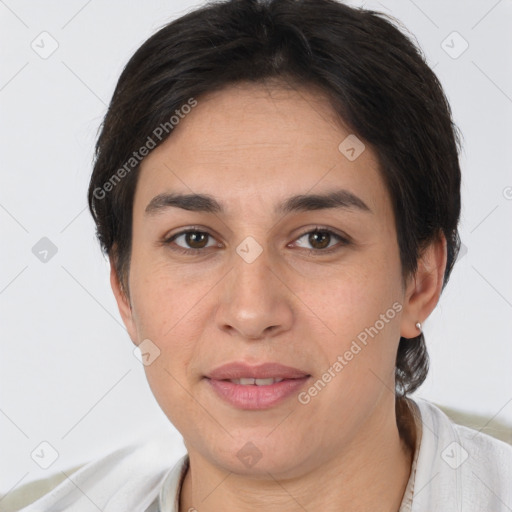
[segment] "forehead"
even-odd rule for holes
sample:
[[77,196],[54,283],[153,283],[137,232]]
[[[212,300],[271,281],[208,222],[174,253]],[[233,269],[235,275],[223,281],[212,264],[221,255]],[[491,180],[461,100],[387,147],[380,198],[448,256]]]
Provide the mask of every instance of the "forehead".
[[[325,97],[313,90],[270,87],[259,84],[235,85],[197,99],[197,106],[182,118],[169,137],[142,161],[134,209],[145,209],[149,201],[161,192],[206,193],[223,199],[226,209],[251,208],[246,199],[250,196],[260,209],[292,195],[323,192],[333,189],[346,189],[360,197],[372,209],[378,206],[379,196],[387,195],[380,175],[376,156],[369,146],[358,146],[353,134],[343,125]],[[347,145],[355,146],[358,157],[350,160],[344,152]]]

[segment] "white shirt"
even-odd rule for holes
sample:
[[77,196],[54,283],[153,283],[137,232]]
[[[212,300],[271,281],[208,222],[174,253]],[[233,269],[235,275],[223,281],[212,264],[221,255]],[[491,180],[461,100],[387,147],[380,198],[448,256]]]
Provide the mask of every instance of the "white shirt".
[[[409,480],[399,512],[508,512],[512,511],[512,446],[472,429],[455,424],[435,405],[420,399],[414,399],[418,414],[416,419],[417,433],[416,448]],[[168,433],[148,441],[130,445],[98,460],[88,463],[56,487],[51,492],[20,511],[21,512],[149,512],[179,512],[179,496],[182,480],[188,466],[188,455],[175,455],[175,444]]]

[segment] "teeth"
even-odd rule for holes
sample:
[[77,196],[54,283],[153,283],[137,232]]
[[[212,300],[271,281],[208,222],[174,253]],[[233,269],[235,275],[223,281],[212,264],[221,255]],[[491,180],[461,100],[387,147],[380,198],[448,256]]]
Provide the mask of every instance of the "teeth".
[[255,383],[257,386],[261,386],[270,385],[274,383],[276,381],[272,378],[268,378],[266,379],[255,379]]
[[231,379],[230,382],[241,385],[251,385],[264,386],[269,385],[280,382],[285,379],[279,378],[268,378],[264,379],[244,378],[238,379]]

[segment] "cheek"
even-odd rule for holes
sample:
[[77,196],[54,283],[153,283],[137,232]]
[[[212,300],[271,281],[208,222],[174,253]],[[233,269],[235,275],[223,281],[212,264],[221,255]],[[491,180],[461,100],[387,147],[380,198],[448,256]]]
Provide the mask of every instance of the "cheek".
[[[202,417],[202,409],[198,407],[197,402],[191,398],[191,393],[187,388],[186,380],[177,370],[180,366],[173,367],[168,364],[165,359],[163,354],[150,365],[144,368],[148,384],[155,399],[164,413],[172,424],[181,432],[190,432],[192,425],[196,424],[200,427],[204,420]],[[172,354],[178,358],[179,354]]]
[[[334,332],[318,340],[317,352],[323,354],[321,372],[302,398],[304,402],[308,402],[315,416],[333,417],[333,411],[339,411],[341,415],[351,414],[350,420],[345,417],[343,421],[355,424],[363,421],[365,412],[373,408],[382,394],[394,390],[394,370],[400,330],[400,313],[401,309],[400,296],[393,292],[393,286],[387,286],[385,280],[378,283],[375,280],[363,287],[363,282],[354,279],[345,281],[340,287],[335,289],[323,303],[323,317],[325,321]],[[339,429],[339,421],[333,420],[333,430]]]
[[[201,297],[196,286],[189,286],[175,273],[171,273],[163,266],[156,264],[134,275],[134,316],[136,320],[138,334],[140,339],[149,339],[158,347],[159,355],[150,365],[144,367],[148,383],[156,399],[169,419],[178,428],[182,428],[182,420],[197,414],[188,392],[188,380],[192,364],[197,356],[196,340],[200,337],[200,327],[205,321],[199,317],[201,313],[200,302]],[[179,407],[174,407],[170,404],[179,404]]]
[[161,341],[174,337],[174,332],[181,327],[182,323],[191,324],[190,316],[196,313],[197,306],[201,299],[201,292],[207,284],[201,287],[197,286],[197,279],[182,270],[171,267],[163,258],[157,258],[147,252],[139,250],[132,255],[130,278],[130,287],[132,294],[132,306],[139,336]]
[[156,395],[159,387],[167,387],[169,392],[173,390],[177,382],[184,382],[198,349],[197,342],[207,321],[204,296],[214,283],[211,278],[200,277],[197,273],[179,271],[171,267],[169,263],[155,258],[144,258],[143,251],[134,255],[132,260],[131,289],[133,297],[132,306],[139,340],[150,339],[161,351],[154,364],[145,367],[148,380]]
[[392,306],[394,302],[401,299],[399,282],[400,278],[398,264],[383,257],[372,259],[366,262],[361,260],[358,264],[339,268],[331,267],[330,272],[316,277],[319,279],[308,279],[299,290],[298,294],[303,300],[305,304],[311,304],[312,308],[331,330],[333,337],[345,340],[354,336],[366,327],[372,325]]
[[367,380],[369,375],[375,381],[375,374],[387,382],[391,377],[395,362],[397,345],[400,337],[400,314],[401,308],[400,267],[397,261],[382,254],[379,258],[372,258],[357,265],[351,266],[350,270],[333,272],[328,279],[316,283],[308,292],[304,289],[304,303],[313,305],[320,321],[330,329],[318,341],[318,348],[325,356],[327,370],[341,358],[342,371],[337,364],[338,372],[334,371],[337,376],[343,374],[343,378],[337,378],[338,385],[350,390],[357,385],[359,394],[363,389],[368,389]]

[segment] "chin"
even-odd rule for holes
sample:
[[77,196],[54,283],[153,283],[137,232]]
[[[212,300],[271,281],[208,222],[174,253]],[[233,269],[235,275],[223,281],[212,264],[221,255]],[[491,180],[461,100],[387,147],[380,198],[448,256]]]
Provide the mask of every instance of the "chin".
[[299,442],[290,443],[289,436],[287,441],[283,439],[270,439],[267,430],[259,436],[254,435],[236,439],[230,438],[226,446],[213,453],[209,451],[207,457],[212,463],[226,471],[236,474],[268,479],[269,475],[277,479],[285,479],[299,476],[305,472],[312,461]]

